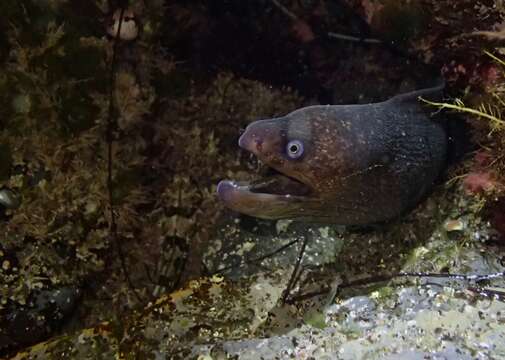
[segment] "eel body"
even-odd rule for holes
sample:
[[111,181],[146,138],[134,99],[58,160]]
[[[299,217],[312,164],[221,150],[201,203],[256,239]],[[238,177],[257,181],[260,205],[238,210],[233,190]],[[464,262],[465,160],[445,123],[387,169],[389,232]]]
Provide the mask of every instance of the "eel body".
[[218,196],[226,206],[238,212],[265,219],[290,219],[351,225],[373,224],[393,219],[416,205],[431,188],[446,165],[447,149],[447,137],[443,126],[429,117],[429,113],[418,97],[431,98],[438,97],[443,89],[443,85],[436,87],[398,95],[384,102],[359,105],[319,105],[302,108],[282,117],[256,121],[250,124],[239,139],[239,146],[257,156],[259,160],[273,170],[271,175],[252,182],[221,181],[218,185]]

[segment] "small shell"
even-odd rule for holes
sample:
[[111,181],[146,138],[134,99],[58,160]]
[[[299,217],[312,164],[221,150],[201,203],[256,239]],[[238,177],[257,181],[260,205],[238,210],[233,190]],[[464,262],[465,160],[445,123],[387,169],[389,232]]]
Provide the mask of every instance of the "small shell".
[[14,192],[8,189],[1,189],[0,192],[0,206],[2,206],[8,209],[14,209],[20,206],[20,198],[16,196]]
[[465,227],[465,223],[464,221],[460,219],[455,219],[457,220],[450,220],[446,221],[444,225],[444,229],[449,232],[456,231],[460,231],[464,229]]
[[[121,24],[121,30],[119,36],[120,40],[131,41],[137,38],[139,30],[135,16],[132,10],[126,9],[123,14],[123,20]],[[120,19],[121,13],[121,9],[117,9],[114,13],[112,17],[111,21],[107,26],[107,34],[115,38],[117,35]]]

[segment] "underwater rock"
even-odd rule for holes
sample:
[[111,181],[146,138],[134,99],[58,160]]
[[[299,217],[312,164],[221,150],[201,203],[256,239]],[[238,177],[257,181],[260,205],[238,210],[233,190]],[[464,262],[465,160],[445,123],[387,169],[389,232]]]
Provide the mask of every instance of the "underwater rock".
[[73,311],[82,291],[77,288],[71,287],[63,287],[58,289],[43,290],[38,293],[33,295],[33,300],[29,302],[25,307],[18,304],[8,305],[0,312],[0,354],[5,351],[9,351],[20,346],[26,346],[40,341],[48,337],[61,327],[65,320]]
[[35,355],[52,358],[59,358],[65,354],[70,354],[71,358],[79,359],[86,358],[96,358],[98,343],[101,358],[114,358],[120,353],[127,354],[133,358],[149,358],[156,355],[162,358],[186,358],[194,344],[213,343],[222,339],[247,337],[255,333],[268,316],[268,311],[279,301],[287,276],[276,274],[260,274],[238,283],[231,283],[218,276],[190,282],[187,287],[171,294],[161,297],[141,311],[128,317],[100,324],[91,329],[85,329],[72,335],[63,336],[33,347],[17,354],[15,359],[32,359]]
[[[182,290],[161,297],[142,311],[42,343],[17,354],[16,359],[57,358],[70,353],[71,358],[97,357],[97,350],[102,358],[113,358],[119,354],[129,354],[133,357],[186,358],[229,355],[241,359],[255,359],[260,355],[267,359],[282,357],[346,358],[353,359],[355,354],[368,358],[390,357],[418,359],[426,354],[437,354],[455,359],[467,359],[469,353],[483,352],[481,358],[503,351],[503,331],[500,324],[505,311],[503,302],[483,298],[469,290],[469,283],[459,280],[436,278],[406,284],[404,277],[387,284],[369,284],[369,289],[339,285],[336,303],[327,308],[330,292],[300,300],[290,305],[279,304],[292,268],[279,260],[259,264],[260,271],[249,271],[237,281],[232,282],[219,275],[192,282]],[[346,277],[358,270],[362,280],[364,273],[374,276],[386,263],[389,270],[393,261],[403,264],[402,270],[411,272],[430,271],[468,272],[481,274],[504,271],[498,261],[504,253],[483,251],[481,239],[487,236],[489,225],[468,213],[472,201],[459,186],[458,193],[461,198],[455,198],[449,205],[429,207],[416,215],[418,226],[427,231],[427,222],[433,221],[439,225],[425,236],[407,259],[394,247],[392,231],[384,232],[384,237],[372,243],[370,234],[353,235],[345,234],[345,244],[356,243],[345,259],[340,254],[335,267],[342,266],[342,275]],[[269,242],[268,231],[290,234],[292,225],[296,231],[304,224],[292,223],[286,230],[280,227],[250,226],[250,233],[262,233],[257,242]],[[468,226],[457,232],[444,232],[444,219],[461,217],[464,212],[468,217]],[[322,245],[341,241],[335,232],[319,229]],[[404,245],[406,235],[415,231],[413,224],[404,224],[406,232],[397,235]],[[223,250],[228,244],[225,239],[235,239],[231,223],[221,244]],[[329,284],[331,279],[318,277],[313,290]],[[238,251],[248,252],[247,248],[259,248],[250,239]],[[382,245],[383,253],[373,253],[360,260],[363,254]],[[215,252],[208,264],[215,269],[220,255]],[[494,286],[504,287],[504,280],[492,279]],[[225,265],[229,264],[227,257],[234,256],[225,254],[220,257]],[[350,269],[359,260],[365,268]],[[462,240],[472,246],[461,246]],[[307,283],[303,282],[303,290],[307,291]],[[476,334],[482,337],[483,341],[477,341]],[[307,317],[314,308],[313,318]],[[374,267],[373,261],[378,261],[378,268]],[[236,238],[245,239],[240,233]],[[393,252],[393,259],[386,258]],[[350,291],[355,295],[345,295]]]
[[[348,299],[342,304],[333,305],[325,311],[326,318],[324,328],[316,328],[306,324],[283,334],[264,339],[248,339],[227,341],[214,346],[202,346],[193,348],[193,357],[213,355],[218,347],[223,357],[243,360],[264,359],[355,359],[448,359],[452,360],[500,358],[505,356],[503,314],[505,307],[504,302],[481,299],[474,302],[470,298],[447,289],[427,286],[399,288],[386,299],[379,299],[362,296]],[[353,304],[365,304],[365,310],[360,308],[354,309]]]
[[271,271],[291,267],[296,263],[299,250],[302,242],[306,240],[307,244],[301,264],[313,267],[319,270],[328,267],[324,272],[328,275],[332,273],[333,263],[338,262],[338,258],[343,246],[344,238],[334,227],[294,222],[286,224],[282,227],[278,224],[274,225],[272,221],[262,220],[246,216],[232,217],[230,213],[218,221],[217,232],[209,242],[203,256],[203,260],[208,274],[219,273],[233,280],[247,277],[267,269]]

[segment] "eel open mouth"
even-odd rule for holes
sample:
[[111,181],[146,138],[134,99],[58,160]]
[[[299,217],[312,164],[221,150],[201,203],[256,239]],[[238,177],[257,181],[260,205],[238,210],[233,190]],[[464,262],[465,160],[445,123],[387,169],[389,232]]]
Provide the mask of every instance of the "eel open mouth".
[[[238,182],[230,180],[224,180],[219,183],[217,189],[218,196],[228,208],[241,213],[261,218],[271,219],[292,218],[298,217],[306,211],[306,205],[313,200],[314,191],[311,186],[282,172],[278,168],[272,169],[266,161],[267,168],[259,179],[251,182]],[[249,152],[261,161],[265,161],[265,153],[278,153],[283,150],[283,145],[279,145],[283,137],[281,132],[283,119],[268,119],[256,121],[248,125],[238,142],[239,147]]]
[[271,219],[288,218],[299,212],[299,209],[310,195],[312,190],[309,186],[297,180],[269,168],[266,175],[256,180],[249,182],[242,181],[238,182],[230,180],[224,180],[219,183],[217,189],[218,196],[224,203],[228,207],[238,212],[257,217]]
[[263,193],[277,195],[306,196],[312,191],[309,186],[293,178],[283,174],[272,168],[267,167],[263,172],[264,174],[261,178],[253,181],[249,185],[249,190],[254,193]]

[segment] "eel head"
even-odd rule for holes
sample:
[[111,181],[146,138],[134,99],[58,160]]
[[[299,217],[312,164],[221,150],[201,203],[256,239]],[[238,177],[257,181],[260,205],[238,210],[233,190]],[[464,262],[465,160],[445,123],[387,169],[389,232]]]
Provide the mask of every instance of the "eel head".
[[308,159],[307,154],[310,150],[310,131],[294,131],[288,127],[289,121],[285,117],[252,122],[239,139],[239,146],[255,155],[268,169],[265,176],[250,182],[239,182],[231,180],[223,180],[218,184],[217,191],[219,197],[225,205],[235,211],[252,216],[267,219],[304,218],[304,213],[316,204],[321,205],[311,173],[305,166]]

